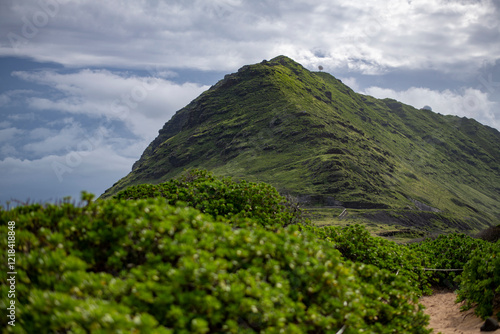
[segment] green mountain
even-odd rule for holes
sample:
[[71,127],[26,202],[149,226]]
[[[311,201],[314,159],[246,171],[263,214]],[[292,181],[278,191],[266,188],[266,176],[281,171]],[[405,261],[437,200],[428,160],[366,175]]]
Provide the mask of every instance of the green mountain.
[[[341,205],[348,208],[415,212],[428,215],[434,211],[461,220],[453,224],[465,224],[464,229],[478,229],[487,225],[497,224],[500,217],[500,132],[471,119],[441,115],[425,109],[418,109],[391,99],[379,99],[356,93],[330,74],[322,72],[311,72],[284,55],[271,60],[243,67],[236,73],[228,75],[174,115],[163,127],[156,138],[133,166],[131,173],[116,183],[101,196],[107,198],[131,185],[163,182],[191,168],[204,168],[218,174],[265,182],[274,186],[282,193],[290,194],[310,205]],[[444,220],[453,223],[452,218]]]

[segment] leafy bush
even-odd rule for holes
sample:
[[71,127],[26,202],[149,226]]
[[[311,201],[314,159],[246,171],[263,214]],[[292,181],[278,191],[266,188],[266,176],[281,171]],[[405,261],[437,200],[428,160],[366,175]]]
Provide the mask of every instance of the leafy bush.
[[157,197],[163,197],[167,199],[169,204],[174,205],[180,201],[186,204],[214,217],[220,216],[227,217],[251,218],[266,227],[271,228],[306,222],[302,217],[302,213],[295,204],[281,196],[275,188],[265,183],[253,183],[242,180],[237,182],[228,177],[217,177],[205,170],[191,170],[179,178],[158,185],[144,184],[130,187],[118,193],[114,198],[121,199],[141,199]]
[[[462,275],[456,279],[460,284],[457,301],[467,301],[462,309],[470,309],[473,305],[477,306],[474,313],[484,318],[493,315],[494,304],[500,302],[500,240],[495,243],[483,242],[480,247],[477,247],[472,253],[469,260],[466,264]],[[500,311],[496,316],[500,318]]]
[[[31,205],[0,212],[0,221],[16,221],[17,318],[16,327],[7,326],[5,317],[1,317],[0,324],[8,332],[14,330],[19,333],[71,332],[78,333],[131,332],[150,333],[198,333],[221,332],[233,333],[276,332],[298,333],[337,332],[344,327],[346,333],[370,332],[375,333],[426,333],[427,316],[423,314],[413,289],[403,277],[370,265],[355,264],[345,260],[330,244],[295,226],[273,232],[263,228],[237,228],[192,208],[170,206],[164,198],[140,200],[111,200],[93,203],[87,195],[87,205],[78,208],[68,202],[57,205]],[[0,247],[6,250],[6,238],[1,238]],[[7,287],[2,284],[0,294],[7,295]],[[2,223],[1,233],[6,236],[7,225]],[[5,309],[5,297],[0,302],[0,307]],[[5,271],[1,271],[0,278],[5,280]],[[4,251],[0,260],[6,263]]]
[[433,271],[433,278],[438,285],[451,286],[454,282],[459,284],[457,302],[466,301],[462,309],[469,309],[476,305],[475,313],[484,318],[492,315],[495,302],[499,302],[500,294],[500,241],[495,244],[480,239],[476,239],[466,235],[454,233],[455,234],[441,235],[434,240],[428,239],[418,244],[411,244],[411,249],[425,254],[429,261],[431,269],[463,269],[463,272],[447,272]]
[[[427,239],[417,244],[413,244],[410,246],[412,250],[422,252],[426,254],[429,261],[428,269],[463,269],[465,265],[470,259],[473,251],[482,245],[484,241],[470,237],[462,233],[453,233],[446,235],[441,235],[434,239]],[[453,287],[454,279],[462,273],[458,271],[449,272],[437,271],[432,272],[434,283],[441,286]]]
[[426,256],[420,252],[415,250],[411,250],[403,245],[399,245],[391,241],[378,237],[372,237],[365,227],[358,224],[344,227],[335,226],[331,226],[320,228],[311,228],[320,238],[325,239],[333,243],[335,248],[339,250],[344,257],[349,260],[366,264],[370,264],[404,277],[418,294],[428,294],[431,292],[428,281],[431,274],[424,271],[424,267],[428,264]]

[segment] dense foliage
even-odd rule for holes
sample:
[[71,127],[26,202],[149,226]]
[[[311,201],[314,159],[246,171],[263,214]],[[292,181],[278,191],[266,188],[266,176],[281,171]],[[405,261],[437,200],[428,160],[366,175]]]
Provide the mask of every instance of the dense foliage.
[[[332,242],[335,248],[339,250],[344,258],[360,263],[371,264],[378,267],[403,276],[414,290],[419,294],[430,292],[429,285],[458,289],[458,301],[466,301],[462,309],[469,309],[474,306],[476,315],[484,318],[493,315],[493,308],[500,306],[500,241],[493,243],[478,239],[459,233],[441,235],[434,239],[426,239],[421,242],[408,245],[400,245],[382,238],[372,237],[366,229],[358,224],[344,227],[332,226],[322,228],[306,227],[322,239]],[[463,271],[435,271],[431,269],[463,269]]]
[[248,182],[244,180],[235,181],[228,177],[217,177],[205,170],[198,170],[194,169],[185,173],[180,177],[158,185],[144,184],[130,187],[118,193],[114,198],[121,199],[141,199],[159,197],[165,197],[170,205],[175,205],[180,201],[216,218],[220,216],[230,218],[250,218],[269,228],[280,227],[305,221],[302,217],[301,212],[296,205],[280,195],[276,189],[268,184]]
[[[376,267],[346,261],[330,242],[318,240],[317,236],[295,226],[273,232],[260,227],[236,228],[226,223],[226,219],[216,219],[193,208],[169,206],[165,198],[138,200],[110,200],[93,203],[88,195],[86,205],[79,207],[67,202],[56,205],[31,205],[0,212],[0,221],[16,221],[17,318],[16,327],[7,326],[5,316],[0,321],[5,331],[14,330],[19,333],[72,332],[77,333],[133,332],[150,333],[194,333],[225,332],[230,333],[277,332],[298,333],[337,332],[344,327],[344,333],[358,333],[362,330],[375,333],[429,333],[425,328],[427,319],[418,305],[417,296],[404,277]],[[2,223],[1,234],[6,235],[7,225]],[[0,247],[6,249],[6,239],[1,238]],[[3,284],[0,293],[5,296],[8,288]],[[6,309],[4,297],[0,307]],[[0,260],[6,262],[3,252]]]
[[[411,249],[415,251],[421,251],[427,255],[429,263],[427,268],[432,269],[463,269],[466,263],[471,259],[471,255],[473,251],[485,243],[483,240],[473,238],[464,234],[454,233],[446,235],[440,235],[434,239],[429,238],[419,243],[411,244]],[[455,286],[454,279],[462,273],[459,271],[431,271],[434,279],[434,284],[454,288]]]
[[430,273],[423,270],[428,264],[428,260],[427,255],[419,251],[411,250],[403,245],[399,245],[391,241],[377,237],[372,237],[368,231],[361,225],[352,225],[344,227],[332,226],[316,229],[312,228],[320,238],[326,239],[333,243],[334,247],[339,250],[346,259],[357,262],[374,265],[382,269],[386,269],[395,274],[403,276],[418,294],[427,294],[431,292],[429,281]]
[[[475,310],[476,314],[484,318],[493,314],[493,309],[496,302],[499,307],[500,303],[500,240],[495,243],[483,242],[481,246],[476,248],[472,253],[468,262],[465,264],[464,271],[457,279],[460,283],[460,288],[458,291],[458,301],[466,300],[464,307],[465,310],[473,306],[477,306]],[[500,318],[500,311],[496,316]]]
[[[84,193],[80,207],[66,201],[55,205],[23,205],[7,211],[0,209],[1,235],[8,235],[14,228],[6,222],[15,221],[16,283],[15,299],[17,308],[16,327],[7,326],[8,317],[0,320],[5,332],[30,333],[60,332],[87,333],[129,332],[138,333],[279,333],[339,333],[427,333],[427,318],[418,303],[418,296],[429,291],[429,273],[423,267],[464,266],[459,297],[467,300],[466,308],[476,304],[480,316],[491,315],[493,303],[500,293],[500,243],[492,244],[460,235],[451,235],[410,247],[372,236],[361,225],[318,228],[304,223],[299,209],[284,198],[271,186],[216,177],[205,171],[196,170],[163,184],[131,187],[109,200],[93,202],[93,195]],[[0,293],[5,296],[10,288],[2,284]],[[2,238],[0,247],[7,249],[7,238]],[[0,308],[6,309],[5,298],[0,300]],[[8,263],[3,252],[0,261]],[[0,279],[6,280],[5,271],[0,274]]]
[[441,235],[434,239],[427,239],[420,243],[410,245],[410,249],[426,257],[431,269],[463,269],[463,271],[431,271],[434,285],[454,288],[458,287],[458,296],[457,301],[466,301],[462,309],[469,309],[475,306],[475,313],[479,316],[484,318],[493,315],[494,304],[499,302],[500,292],[500,242],[494,243],[479,239],[475,239],[463,234],[454,233],[447,235]]

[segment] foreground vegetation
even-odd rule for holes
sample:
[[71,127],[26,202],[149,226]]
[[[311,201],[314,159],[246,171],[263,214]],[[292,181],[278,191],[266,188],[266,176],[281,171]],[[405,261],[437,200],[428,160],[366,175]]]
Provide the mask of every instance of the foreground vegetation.
[[[146,185],[130,188],[110,200],[94,201],[91,194],[82,194],[83,203],[78,205],[65,201],[56,205],[28,205],[0,211],[1,233],[7,235],[9,221],[16,221],[17,318],[16,327],[7,326],[7,317],[0,320],[4,332],[31,333],[58,332],[87,333],[128,332],[161,333],[255,333],[302,333],[331,332],[358,333],[362,330],[369,333],[430,333],[426,328],[428,320],[418,302],[418,296],[429,292],[430,283],[441,284],[443,278],[423,269],[435,266],[447,267],[460,266],[465,270],[459,277],[459,295],[471,305],[478,304],[477,312],[482,316],[491,315],[493,300],[500,295],[500,243],[488,243],[460,235],[451,235],[410,247],[372,236],[361,226],[317,228],[301,217],[299,210],[268,185],[214,177],[205,171],[192,171],[181,178],[156,186]],[[8,288],[2,284],[0,293],[6,297]],[[7,242],[4,237],[0,242],[2,248],[7,250]],[[3,297],[0,308],[7,308]]]

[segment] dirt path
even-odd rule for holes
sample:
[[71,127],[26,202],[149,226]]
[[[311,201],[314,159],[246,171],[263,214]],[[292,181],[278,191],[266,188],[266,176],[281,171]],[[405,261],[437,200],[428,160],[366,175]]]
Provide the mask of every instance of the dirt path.
[[430,315],[430,325],[429,327],[434,329],[433,333],[454,334],[463,334],[480,333],[480,328],[484,321],[474,315],[473,309],[467,311],[461,312],[460,308],[463,303],[455,304],[456,294],[447,290],[445,291],[435,291],[433,295],[420,298],[420,303],[426,307],[425,313]]

